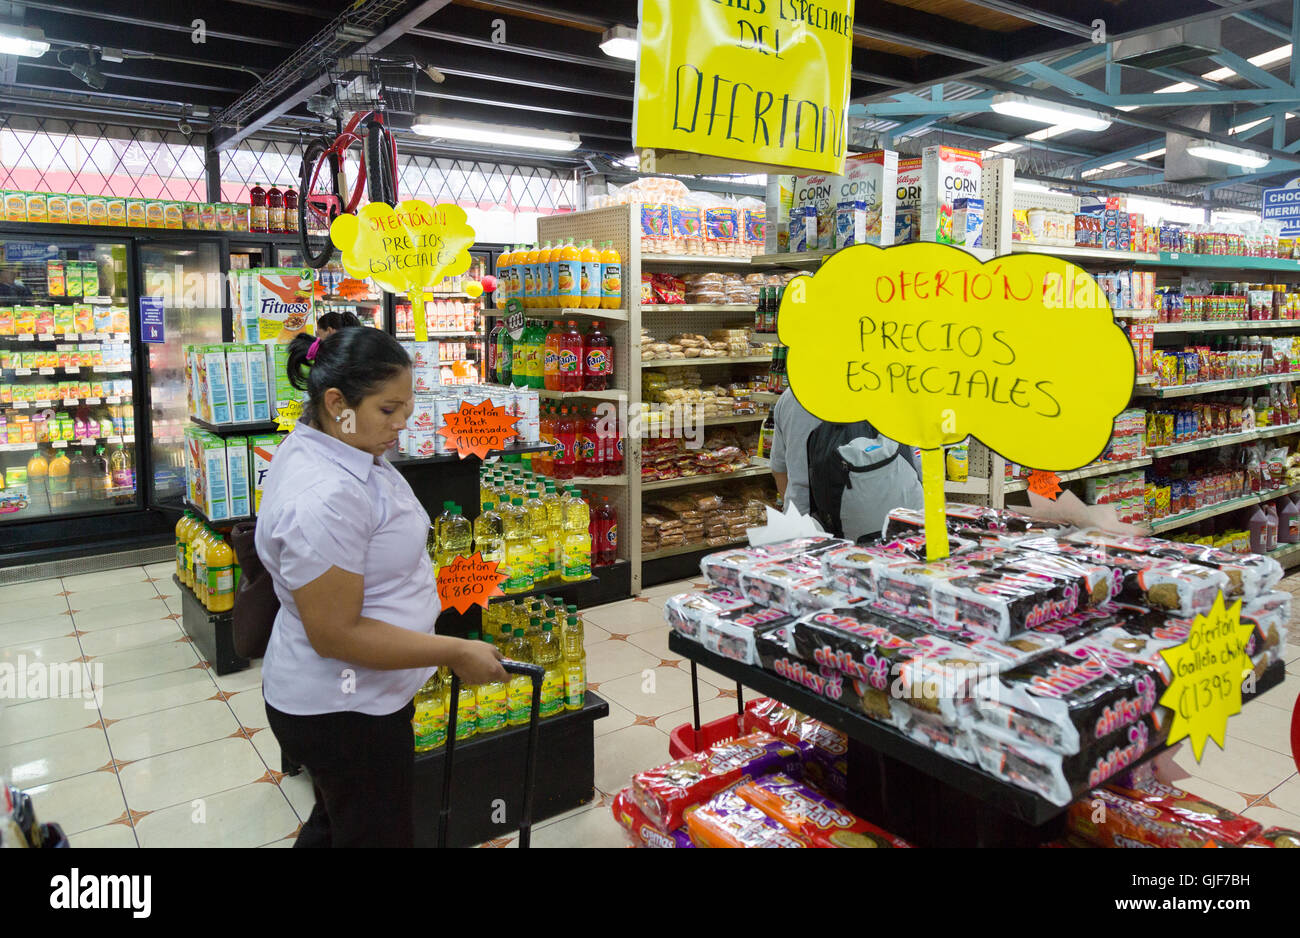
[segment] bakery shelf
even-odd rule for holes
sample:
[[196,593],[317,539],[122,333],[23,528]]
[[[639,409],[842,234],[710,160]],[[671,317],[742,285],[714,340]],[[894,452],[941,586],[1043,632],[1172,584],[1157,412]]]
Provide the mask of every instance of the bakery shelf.
[[753,356],[734,358],[695,358],[641,361],[642,369],[650,369],[668,367],[704,366],[740,364],[771,364],[771,355],[765,356]]
[[771,405],[775,404],[780,397],[780,393],[772,392],[759,391],[753,392],[748,396],[757,403],[765,403]]
[[1170,398],[1196,395],[1296,381],[1300,381],[1300,371],[1285,374],[1269,375],[1247,378],[1200,382],[1187,385],[1157,387],[1153,386],[1140,388],[1139,395],[1163,398]]
[[1210,332],[1216,331],[1221,332],[1295,329],[1300,330],[1300,319],[1288,319],[1284,320],[1230,321],[1219,322],[1213,321],[1157,323],[1154,327],[1155,334],[1170,333]]
[[748,543],[747,538],[740,538],[721,545],[708,545],[698,541],[674,547],[642,554],[642,562],[694,553],[706,554],[710,552],[723,550],[735,546]]
[[1166,446],[1153,447],[1149,450],[1153,457],[1158,458],[1205,450],[1215,449],[1232,444],[1272,438],[1300,432],[1300,424],[1292,424],[1287,426],[1271,427],[1260,430],[1253,430]]
[[1028,253],[1041,254],[1073,260],[1100,261],[1119,264],[1126,263],[1160,263],[1160,255],[1155,253],[1124,251],[1066,245],[1039,244],[1013,241],[1011,247],[1012,253]]
[[769,474],[771,470],[768,461],[752,458],[750,466],[727,473],[713,473],[662,480],[643,481],[641,485],[642,492],[654,491],[714,482],[720,482]]
[[1245,507],[1264,503],[1285,495],[1300,491],[1300,483],[1265,492],[1248,495],[1233,499],[1214,505],[1151,522],[1152,531],[1156,534]]
[[[630,315],[626,309],[592,309],[530,308],[526,307],[523,311],[525,318],[540,318],[561,320],[575,315],[588,317],[599,320],[620,321],[628,321]],[[495,312],[502,313],[501,309]]]
[[[1147,466],[1151,464],[1153,460],[1149,456],[1130,460],[1118,461],[1104,461],[1080,469],[1056,474],[1061,482],[1068,482],[1086,478],[1113,474]],[[1027,480],[1021,479],[1010,479],[1004,483],[1004,492],[1024,491],[1027,487]]]

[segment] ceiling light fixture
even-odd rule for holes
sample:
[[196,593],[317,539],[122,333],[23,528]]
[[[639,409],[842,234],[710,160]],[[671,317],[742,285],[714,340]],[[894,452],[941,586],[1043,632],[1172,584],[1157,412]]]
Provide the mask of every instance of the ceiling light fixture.
[[601,50],[608,56],[629,60],[636,60],[638,53],[638,41],[636,28],[618,25],[604,31],[600,45]]
[[1036,99],[1019,93],[1005,92],[994,95],[990,106],[996,113],[1051,125],[1062,126],[1084,131],[1101,131],[1109,127],[1112,121],[1098,112],[1084,108]]
[[417,117],[412,126],[413,132],[427,137],[557,152],[571,152],[579,148],[582,142],[576,134],[537,130],[531,128],[447,119],[431,116]]
[[372,29],[346,24],[336,28],[334,35],[336,40],[343,42],[363,43],[375,37],[377,33]]
[[49,42],[45,40],[43,30],[33,27],[27,27],[12,23],[0,23],[0,54],[39,58],[49,50]]
[[1226,163],[1249,169],[1256,169],[1264,167],[1270,162],[1269,158],[1260,152],[1211,141],[1196,141],[1186,150],[1190,156],[1211,161]]

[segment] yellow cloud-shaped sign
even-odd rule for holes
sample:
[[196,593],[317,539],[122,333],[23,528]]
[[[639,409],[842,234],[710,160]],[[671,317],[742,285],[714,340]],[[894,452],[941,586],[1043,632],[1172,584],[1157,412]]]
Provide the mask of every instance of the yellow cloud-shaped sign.
[[923,449],[934,449],[972,435],[1011,461],[1058,472],[1082,467],[1100,455],[1111,435],[1114,418],[1129,404],[1136,369],[1130,341],[1115,323],[1106,296],[1086,270],[1050,256],[1025,254],[1001,257],[984,264],[957,247],[928,243],[914,243],[884,249],[868,245],[850,246],[827,259],[815,276],[794,278],[784,293],[778,320],[780,340],[789,347],[787,364],[790,386],[802,406],[829,422],[870,421],[884,435]]
[[424,340],[423,294],[445,277],[466,273],[470,266],[469,248],[475,241],[475,231],[468,225],[465,211],[454,204],[431,205],[421,200],[405,200],[395,207],[373,202],[366,205],[355,215],[346,214],[336,217],[330,228],[331,240],[341,253],[343,267],[352,278],[373,278],[387,292],[409,294],[415,309],[417,338]]

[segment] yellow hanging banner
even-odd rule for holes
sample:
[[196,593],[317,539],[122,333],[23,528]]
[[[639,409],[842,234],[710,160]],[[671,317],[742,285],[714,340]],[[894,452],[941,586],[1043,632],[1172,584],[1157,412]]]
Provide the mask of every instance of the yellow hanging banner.
[[1216,598],[1209,615],[1196,615],[1187,642],[1159,652],[1172,672],[1172,680],[1158,702],[1172,711],[1173,717],[1167,742],[1171,745],[1186,736],[1190,737],[1195,759],[1201,761],[1207,739],[1214,739],[1221,749],[1225,747],[1227,718],[1242,711],[1242,680],[1252,674],[1252,664],[1245,651],[1253,630],[1252,624],[1240,622],[1241,600],[1226,608],[1221,592]]
[[634,126],[634,146],[710,155],[732,160],[839,175],[844,170],[854,13],[854,0],[739,0],[732,2],[689,0],[641,0]]
[[362,207],[356,215],[339,215],[332,224],[330,231],[331,240],[341,253],[342,266],[350,276],[360,279],[370,277],[387,292],[411,294],[417,341],[427,341],[427,328],[421,294],[430,290],[443,278],[465,273],[470,267],[469,249],[476,238],[463,209],[453,204],[430,205],[422,200],[406,200],[395,206],[373,202]]

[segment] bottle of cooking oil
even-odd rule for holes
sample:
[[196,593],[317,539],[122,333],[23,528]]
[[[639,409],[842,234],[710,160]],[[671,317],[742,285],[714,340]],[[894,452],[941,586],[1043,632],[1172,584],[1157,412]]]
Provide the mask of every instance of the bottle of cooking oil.
[[587,503],[578,496],[577,489],[570,488],[563,502],[563,531],[564,537],[562,553],[561,579],[567,583],[586,579],[591,576],[591,559],[590,512]]
[[[477,691],[475,687],[465,684],[462,680],[459,690],[455,738],[457,742],[472,738],[478,732]],[[471,641],[478,641],[478,632],[470,632],[467,637]],[[450,675],[447,682],[450,687]]]
[[481,555],[483,562],[505,562],[503,525],[501,516],[495,512],[495,502],[490,499],[483,503],[481,512],[473,523],[473,550]]
[[442,669],[438,669],[420,689],[415,696],[415,713],[413,719],[413,726],[416,752],[424,752],[443,747],[446,741],[448,711],[447,688],[444,682]]
[[443,510],[432,522],[426,541],[426,550],[433,564],[435,575],[440,568],[440,546],[442,542],[442,531],[446,521],[450,516],[454,502],[449,500],[443,502]]
[[[529,721],[531,710],[532,682],[529,677],[522,675],[512,675],[507,685],[508,714],[507,721],[509,726],[526,725]],[[510,641],[503,651],[507,658],[522,663],[532,663],[532,650],[522,627],[514,629]]]
[[525,635],[529,642],[532,649],[532,660],[538,663],[537,658],[537,648],[542,632],[542,620],[540,616],[536,615],[531,615],[528,621],[528,625],[525,631]]
[[586,658],[581,625],[576,616],[568,616],[566,621],[562,639],[562,665],[564,680],[564,709],[569,710],[581,710],[585,702],[586,682]]
[[513,497],[509,505],[503,505],[500,513],[502,519],[507,576],[501,588],[506,594],[527,592],[534,587],[534,568],[529,517],[523,506],[523,498]]
[[439,535],[435,567],[439,569],[452,564],[458,556],[468,557],[472,553],[473,531],[471,523],[463,514],[460,504],[449,503],[451,508],[445,517],[440,516],[441,525],[439,529]]
[[562,498],[556,491],[554,481],[546,481],[544,493],[540,497],[546,509],[547,539],[550,549],[549,567],[552,576],[558,577],[561,571],[563,539],[562,511],[563,505]]
[[[476,687],[477,717],[477,733],[482,734],[494,732],[505,727],[507,722],[508,708],[507,686],[506,682],[489,682]],[[494,644],[494,638],[488,634],[482,637],[487,644]]]
[[542,625],[541,635],[534,645],[534,662],[545,669],[540,706],[540,717],[545,718],[559,713],[564,705],[564,674],[561,668],[561,649],[559,640],[548,623]]
[[551,577],[550,562],[551,549],[547,536],[547,515],[545,506],[538,496],[537,486],[529,486],[527,497],[524,502],[524,507],[528,514],[531,537],[530,541],[533,553],[534,581],[535,586]]

